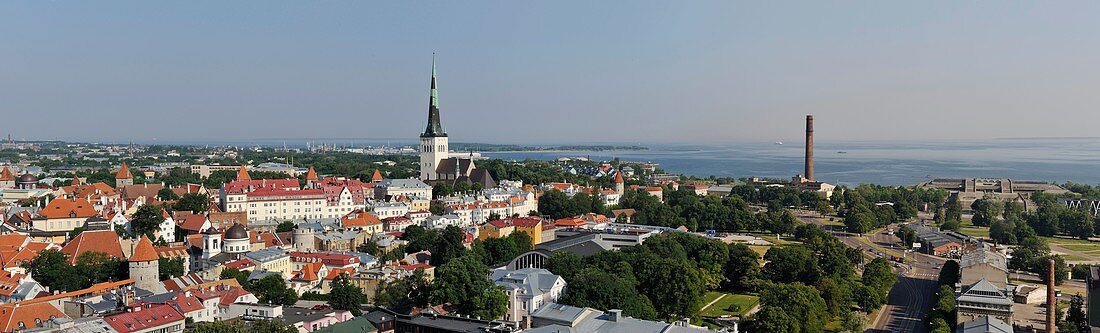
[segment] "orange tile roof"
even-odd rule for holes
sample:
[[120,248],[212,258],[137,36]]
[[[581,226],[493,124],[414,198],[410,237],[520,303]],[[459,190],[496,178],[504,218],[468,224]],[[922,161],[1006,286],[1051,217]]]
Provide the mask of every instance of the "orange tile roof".
[[622,173],[620,172],[616,172],[615,174],[614,183],[623,183],[625,182],[622,176]]
[[[38,303],[28,304],[25,302],[0,304],[0,331],[5,332],[11,332],[24,329],[29,329],[37,327],[36,322],[45,322],[52,318],[69,318],[56,307],[49,303]],[[24,324],[22,329],[20,323]]]
[[574,218],[565,218],[559,219],[555,221],[554,226],[559,227],[581,227],[586,225],[586,223],[583,219],[572,217]]
[[126,163],[124,162],[123,162],[120,167],[119,171],[115,174],[115,179],[132,179],[133,177]]
[[313,262],[311,263],[307,263],[301,268],[296,275],[296,279],[304,281],[317,281],[319,271],[323,268],[323,264],[319,262]]
[[0,235],[0,249],[13,249],[17,250],[23,247],[27,243],[29,236],[15,233],[14,233],[12,234]]
[[315,181],[319,179],[312,165],[311,165],[308,170],[307,174],[305,178],[307,180],[311,180]]
[[132,262],[152,261],[160,259],[152,243],[146,235],[142,235],[141,239],[137,243],[132,254],[128,260]]
[[105,293],[109,291],[121,288],[136,283],[132,278],[119,281],[105,282],[98,283],[84,289],[74,291],[35,298],[21,302],[22,304],[39,303],[43,303],[61,299],[71,298],[79,296],[97,295]]
[[20,284],[22,279],[28,275],[24,274],[12,274],[4,270],[0,275],[0,295],[4,296],[9,297],[14,293],[16,289]]
[[354,274],[356,268],[339,268],[335,269],[330,269],[324,279],[330,281],[335,280],[340,274],[345,273],[349,275],[349,277]]
[[238,171],[237,178],[238,181],[245,180],[243,181],[251,180],[251,179],[244,164],[242,164],[239,169]]
[[371,178],[371,181],[374,182],[382,181],[383,179],[383,177],[378,169],[375,169],[373,174]]
[[119,238],[115,231],[111,230],[96,230],[94,231],[85,231],[81,233],[62,248],[61,252],[69,255],[70,263],[75,263],[76,258],[82,253],[91,252],[100,252],[106,254],[110,257],[125,260]]
[[341,218],[341,225],[344,227],[365,227],[382,224],[382,221],[377,216],[362,209],[356,209]]
[[202,234],[191,234],[193,235],[188,235],[186,238],[186,243],[190,245],[191,247],[202,248],[203,246]]
[[14,174],[9,170],[8,166],[4,165],[2,170],[0,170],[0,181],[14,181],[15,179]]
[[52,247],[56,248],[55,244],[44,242],[30,242],[13,256],[9,257],[5,255],[4,267],[10,267],[17,266],[24,262],[32,260],[42,251]]
[[67,218],[75,217],[78,218],[86,218],[98,215],[98,213],[91,203],[82,198],[75,199],[59,198],[55,198],[44,208],[37,213],[42,216],[48,219]]
[[159,258],[179,258],[188,257],[189,255],[187,252],[187,246],[183,245],[178,246],[153,247]]
[[201,214],[181,213],[177,212],[177,216],[173,219],[176,223],[181,229],[189,231],[198,232],[200,231],[207,221],[207,217]]

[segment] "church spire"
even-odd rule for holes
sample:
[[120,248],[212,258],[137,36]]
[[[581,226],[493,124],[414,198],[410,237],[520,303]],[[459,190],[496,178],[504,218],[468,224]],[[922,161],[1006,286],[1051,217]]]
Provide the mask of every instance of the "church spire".
[[436,81],[436,76],[435,55],[433,52],[430,92],[430,98],[428,118],[428,123],[425,132],[420,136],[425,137],[443,137],[447,136],[441,124],[438,103],[438,97]]

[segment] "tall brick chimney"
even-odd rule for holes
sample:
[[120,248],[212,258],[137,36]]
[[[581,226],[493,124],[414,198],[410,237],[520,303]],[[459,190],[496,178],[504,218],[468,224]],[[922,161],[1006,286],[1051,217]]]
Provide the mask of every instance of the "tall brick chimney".
[[806,133],[805,156],[805,169],[804,176],[807,180],[814,181],[814,171],[813,148],[814,143],[813,138],[813,115],[806,115]]
[[1055,261],[1052,257],[1048,262],[1048,273],[1047,296],[1047,312],[1046,333],[1055,333],[1056,309],[1057,300],[1055,290]]

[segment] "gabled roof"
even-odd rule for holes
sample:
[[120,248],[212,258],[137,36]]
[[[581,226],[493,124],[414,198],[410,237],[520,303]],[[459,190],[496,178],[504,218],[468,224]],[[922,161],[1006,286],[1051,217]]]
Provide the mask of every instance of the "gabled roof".
[[[5,332],[11,332],[23,329],[29,329],[37,327],[36,322],[43,323],[52,318],[69,318],[50,302],[32,303],[31,304],[21,303],[10,303],[0,305],[0,331]],[[19,323],[23,323],[22,329]]]
[[104,321],[118,332],[123,333],[142,331],[170,323],[185,320],[183,315],[174,307],[167,304],[157,305],[137,309],[131,312],[126,312],[105,317]]
[[59,198],[55,198],[44,208],[37,213],[47,219],[68,218],[74,217],[79,218],[86,218],[98,215],[98,213],[92,204],[82,198],[75,199]]
[[305,179],[315,181],[319,180],[318,176],[314,169],[312,165],[311,165],[308,170]]
[[382,221],[377,216],[362,209],[356,209],[341,218],[341,225],[346,228],[355,227],[367,227],[375,225],[381,225]]
[[70,263],[75,263],[76,258],[81,254],[87,252],[100,252],[106,254],[110,257],[118,259],[125,259],[119,238],[115,231],[111,230],[96,230],[94,231],[85,231],[81,233],[73,239],[61,249],[61,253],[67,253],[70,257]]

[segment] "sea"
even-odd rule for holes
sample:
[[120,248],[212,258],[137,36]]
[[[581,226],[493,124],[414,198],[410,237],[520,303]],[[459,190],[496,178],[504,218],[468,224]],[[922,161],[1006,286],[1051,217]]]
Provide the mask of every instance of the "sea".
[[[1063,183],[1067,181],[1100,185],[1100,137],[1094,138],[1018,138],[975,140],[889,141],[828,141],[819,139],[815,145],[815,178],[820,181],[851,186],[866,183],[885,185],[913,185],[939,178],[1002,178]],[[646,146],[648,150],[481,152],[482,156],[512,160],[552,160],[564,157],[584,157],[596,160],[610,160],[616,158],[625,161],[657,163],[665,172],[705,177],[755,177],[788,178],[803,173],[804,142],[749,142],[694,144],[685,143],[573,143],[580,145],[588,144],[633,145]],[[303,146],[308,141],[315,145],[322,143],[356,147],[417,145],[415,139],[404,138],[382,139],[291,139],[270,138],[242,141],[158,142],[162,144],[270,146]]]
[[[1056,139],[1043,138],[1039,139],[1005,139],[960,141],[820,142],[815,143],[815,178],[820,181],[851,186],[866,183],[885,185],[913,185],[939,178],[1002,178],[1063,183],[1067,181],[1092,184],[1100,184],[1100,138],[1074,138]],[[545,151],[523,152],[484,152],[483,156],[512,160],[536,159],[551,160],[563,157],[584,157],[596,160],[618,159],[627,161],[656,163],[667,172],[706,177],[763,177],[786,178],[803,173],[804,143],[757,142],[721,144],[648,144],[649,150],[613,151]]]

